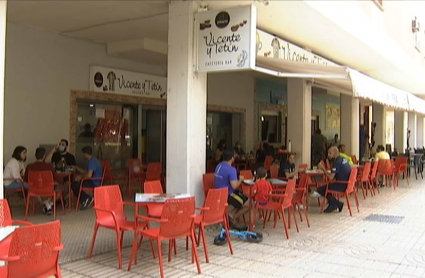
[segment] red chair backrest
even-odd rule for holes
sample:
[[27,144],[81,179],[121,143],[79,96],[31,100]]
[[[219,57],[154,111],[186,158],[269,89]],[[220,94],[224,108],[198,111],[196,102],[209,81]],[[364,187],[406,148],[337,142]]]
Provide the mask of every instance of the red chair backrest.
[[155,193],[159,194],[163,194],[163,189],[160,180],[157,180],[153,181],[146,181],[144,184],[144,193],[154,194]]
[[407,170],[408,158],[408,157],[403,156],[399,156],[397,157],[396,158],[394,164],[396,170],[402,172]]
[[[95,207],[101,209],[115,212],[116,216],[123,215],[124,212],[123,207],[123,202],[122,198],[121,191],[118,185],[111,185],[107,186],[96,187],[94,190],[94,199]],[[113,224],[113,218],[111,214],[106,212],[98,211],[100,210],[95,210],[97,220],[98,219],[106,219],[110,218]]]
[[377,174],[378,164],[377,162],[373,162],[372,165],[372,170],[370,175],[370,179],[375,179]]
[[264,168],[269,171],[270,169],[270,167],[273,161],[273,156],[266,156],[264,163]]
[[207,197],[208,192],[209,190],[214,188],[214,178],[215,174],[213,173],[206,173],[208,174],[203,174],[203,185],[205,197]]
[[289,179],[286,185],[285,193],[287,196],[283,198],[283,199],[281,203],[284,207],[290,206],[292,204],[292,200],[294,196],[296,184],[296,180],[294,179]]
[[347,192],[353,192],[355,190],[355,186],[357,177],[358,168],[356,167],[354,168],[352,168],[351,171],[348,182],[347,187]]
[[253,176],[253,172],[252,174],[251,170],[241,170],[240,172],[240,176],[243,176],[245,180],[250,180],[254,178]]
[[147,167],[146,176],[146,181],[150,181],[159,180],[161,179],[162,165],[162,163],[158,162],[150,162]]
[[32,194],[39,196],[53,196],[55,183],[52,171],[30,171],[28,174],[28,180],[29,192]]
[[11,241],[8,254],[9,258],[16,256],[20,259],[8,262],[8,277],[44,277],[54,275],[59,268],[58,262],[59,260],[59,251],[54,249],[61,245],[61,227],[59,219],[58,221],[42,224],[17,228],[14,232]]
[[378,169],[377,171],[379,175],[392,175],[393,173],[393,161],[390,159],[380,159],[378,162]]
[[160,237],[167,238],[172,238],[179,237],[183,235],[191,234],[193,227],[193,217],[195,213],[195,197],[188,197],[190,198],[169,199],[165,201],[162,212],[161,219],[167,219],[168,221],[160,224]]
[[358,160],[357,162],[357,159],[355,155],[352,155],[350,156],[354,164],[357,164]]
[[308,165],[306,164],[300,164],[299,166],[299,170],[307,170]]
[[308,184],[308,175],[304,173],[300,173],[299,176],[299,182],[297,187],[300,188],[306,189]]
[[363,173],[362,171],[361,181],[368,181],[369,179],[369,177],[371,169],[371,162],[367,162],[364,164]]
[[207,173],[214,173],[215,171],[215,166],[216,164],[214,160],[212,159],[211,159],[207,161]]
[[104,180],[111,181],[113,180],[112,169],[112,168],[111,164],[109,160],[101,160],[101,164],[104,171]]
[[215,224],[223,221],[223,217],[225,213],[228,195],[228,188],[222,188],[220,189],[209,189],[208,193],[204,203],[204,207],[208,207],[208,210],[202,211],[203,221],[207,223]]
[[279,167],[278,165],[271,165],[270,168],[270,177],[272,178],[276,178],[278,177]]
[[7,199],[0,199],[0,227],[13,225],[12,224],[12,218],[10,208]]

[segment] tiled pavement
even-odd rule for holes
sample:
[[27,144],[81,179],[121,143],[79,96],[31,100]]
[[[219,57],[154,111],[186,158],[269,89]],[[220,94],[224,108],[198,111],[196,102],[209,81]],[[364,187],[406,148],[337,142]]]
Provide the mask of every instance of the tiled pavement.
[[[243,242],[237,238],[233,238],[234,256],[229,255],[228,246],[216,246],[211,243],[218,232],[217,228],[208,230],[210,257],[210,264],[205,263],[202,247],[198,248],[201,263],[202,275],[197,275],[196,266],[190,263],[190,252],[184,249],[184,240],[177,241],[177,254],[170,263],[164,262],[166,277],[284,277],[296,278],[300,277],[311,278],[334,277],[425,277],[425,220],[423,216],[425,211],[425,180],[410,180],[410,186],[403,180],[396,192],[391,188],[384,188],[376,197],[363,200],[360,191],[359,198],[361,203],[360,214],[353,210],[353,217],[349,217],[346,205],[342,213],[319,214],[316,200],[312,200],[309,214],[312,228],[307,228],[306,223],[300,223],[300,234],[291,228],[289,241],[285,238],[281,222],[275,230],[270,222],[265,230],[256,229],[264,234],[264,241],[259,244]],[[94,258],[87,260],[88,247],[91,239],[94,220],[94,210],[88,210],[58,215],[62,222],[62,240],[65,246],[60,258],[63,277],[159,277],[158,263],[152,257],[146,242],[139,252],[138,263],[130,272],[117,269],[115,237],[112,231],[99,229]],[[372,214],[381,214],[405,217],[399,224],[366,221],[363,219]],[[130,231],[124,239],[123,262],[126,269],[128,263],[132,236]],[[36,223],[48,221],[53,218],[38,213],[27,220]],[[23,210],[15,205],[12,209],[15,218],[22,219]],[[165,244],[164,251],[168,250],[169,245]]]

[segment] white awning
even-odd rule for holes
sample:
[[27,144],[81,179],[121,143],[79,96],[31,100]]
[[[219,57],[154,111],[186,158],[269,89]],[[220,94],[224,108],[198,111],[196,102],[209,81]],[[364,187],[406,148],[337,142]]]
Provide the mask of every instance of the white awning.
[[396,88],[372,78],[348,67],[323,65],[290,61],[276,58],[257,56],[256,66],[256,71],[261,72],[279,77],[287,77],[313,79],[314,83],[343,93],[352,95],[353,97],[367,99],[397,109],[410,111],[414,111],[418,113],[425,114],[425,100],[422,99],[410,93]]

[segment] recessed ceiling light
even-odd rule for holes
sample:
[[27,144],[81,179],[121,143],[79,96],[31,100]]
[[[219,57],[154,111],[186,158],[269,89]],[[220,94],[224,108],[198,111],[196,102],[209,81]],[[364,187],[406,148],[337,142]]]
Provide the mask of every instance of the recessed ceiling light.
[[89,104],[89,107],[94,107],[94,104]]

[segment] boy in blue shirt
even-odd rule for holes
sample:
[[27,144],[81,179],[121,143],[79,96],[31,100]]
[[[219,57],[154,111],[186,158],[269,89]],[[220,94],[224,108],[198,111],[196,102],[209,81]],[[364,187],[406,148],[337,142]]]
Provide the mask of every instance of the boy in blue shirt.
[[[92,147],[87,146],[82,149],[84,159],[88,161],[87,165],[86,170],[79,167],[75,167],[75,169],[80,175],[76,176],[75,180],[72,184],[71,188],[75,196],[78,197],[79,192],[80,188],[80,181],[84,178],[103,178],[103,170],[100,161],[92,155]],[[80,199],[81,205],[81,210],[85,210],[93,204],[93,197],[89,196],[86,192],[82,191]],[[85,180],[82,185],[82,187],[91,188],[97,187],[101,185],[102,181],[99,179],[95,180]]]

